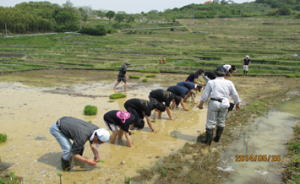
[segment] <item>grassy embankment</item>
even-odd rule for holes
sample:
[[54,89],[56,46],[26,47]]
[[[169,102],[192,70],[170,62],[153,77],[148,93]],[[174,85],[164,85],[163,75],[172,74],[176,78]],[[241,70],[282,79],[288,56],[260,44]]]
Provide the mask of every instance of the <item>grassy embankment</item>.
[[[238,73],[242,73],[242,60],[245,55],[250,55],[253,61],[250,67],[250,74],[255,75],[277,75],[300,76],[300,59],[299,54],[300,26],[299,19],[284,17],[267,17],[265,18],[255,18],[193,19],[179,20],[180,24],[175,24],[187,26],[185,29],[181,28],[173,31],[169,29],[160,29],[140,30],[140,28],[161,27],[170,26],[156,23],[136,25],[137,31],[126,31],[105,36],[92,36],[73,34],[59,34],[39,36],[28,36],[0,38],[0,72],[16,71],[36,69],[66,68],[95,69],[118,69],[121,63],[128,61],[132,64],[130,69],[138,71],[159,72],[182,72],[186,73],[194,71],[198,68],[203,68],[207,70],[215,68],[215,66],[226,63],[234,64],[238,66]],[[166,58],[167,64],[159,64],[159,59]]]
[[290,184],[299,184],[300,182],[300,123],[297,123],[299,124],[295,127],[294,128],[294,139],[290,140],[288,144],[289,153],[288,154],[288,160],[287,165],[285,171],[283,175],[284,182]]
[[[241,78],[233,80],[237,83],[242,85],[236,85],[239,91],[247,105],[243,106],[240,111],[234,111],[229,114],[229,117],[226,122],[226,128],[220,144],[213,143],[209,149],[207,146],[200,144],[194,144],[186,143],[184,147],[177,152],[162,159],[155,163],[152,168],[140,170],[139,175],[133,178],[126,178],[125,182],[134,181],[145,183],[170,183],[174,184],[189,183],[201,184],[202,183],[208,184],[217,183],[228,176],[228,172],[223,172],[216,169],[220,161],[220,155],[224,150],[227,144],[230,144],[234,139],[238,139],[237,128],[245,125],[255,118],[262,115],[274,106],[283,102],[289,90],[296,90],[299,92],[299,87],[295,89],[295,84],[299,84],[299,80],[280,78],[273,79],[259,78],[251,81]],[[293,174],[297,173],[294,164],[298,162],[292,161]],[[299,149],[294,143],[290,143],[291,147]],[[264,87],[268,84],[268,88]],[[293,98],[291,95],[289,98]]]

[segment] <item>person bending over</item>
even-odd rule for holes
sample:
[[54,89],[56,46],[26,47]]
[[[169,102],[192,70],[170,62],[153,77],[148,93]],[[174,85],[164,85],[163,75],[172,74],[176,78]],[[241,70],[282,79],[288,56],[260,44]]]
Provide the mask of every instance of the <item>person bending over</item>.
[[163,110],[163,108],[160,104],[153,102],[142,99],[134,98],[126,101],[124,104],[125,109],[132,114],[140,119],[144,119],[145,118],[148,125],[152,132],[153,131],[154,133],[154,129],[150,121],[151,111],[155,109],[162,110]]
[[188,89],[188,93],[185,96],[183,100],[185,103],[189,97],[192,97],[192,102],[195,103],[194,94],[195,91],[199,91],[200,92],[202,88],[202,86],[198,84],[195,84],[191,82],[182,81],[182,82],[177,83],[177,86],[181,86],[186,88]]
[[[50,132],[56,139],[63,151],[61,159],[61,163],[62,169],[68,171],[71,169],[71,163],[73,158],[79,161],[90,165],[95,166],[100,159],[99,153],[97,149],[97,145],[104,143],[109,141],[110,135],[108,131],[95,125],[76,118],[70,117],[62,117],[55,122],[50,128]],[[86,158],[82,156],[84,151],[84,146],[87,141],[89,141],[91,149],[95,158],[91,160]]]
[[201,83],[197,81],[198,77],[202,75],[204,72],[204,70],[200,69],[199,68],[196,72],[189,74],[189,75],[186,79],[185,81],[190,82],[192,82],[196,84],[200,84],[201,86]]
[[114,144],[116,140],[117,136],[119,140],[122,140],[122,136],[124,135],[127,141],[128,146],[131,147],[133,146],[132,140],[130,136],[131,134],[130,129],[136,128],[140,129],[144,127],[144,123],[143,120],[142,120],[130,113],[125,111],[113,110],[110,111],[104,114],[103,118],[107,126],[112,132],[112,134],[110,138],[110,142]]
[[[166,90],[171,92],[172,92],[172,93],[180,98],[180,102],[179,102],[184,110],[187,111],[188,111],[188,109],[186,105],[183,101],[183,98],[188,94],[189,90],[187,88],[180,86],[171,86]],[[172,103],[171,108],[172,110],[175,107],[175,103]],[[176,105],[178,108],[178,104],[176,104]]]
[[162,112],[166,111],[168,116],[170,120],[174,120],[173,119],[172,113],[170,107],[171,102],[174,102],[178,105],[180,102],[181,98],[173,94],[172,92],[161,89],[155,89],[157,90],[152,90],[149,94],[149,99],[150,101],[154,101],[154,103],[160,103],[161,108],[162,106],[161,110],[159,110],[157,109],[159,119],[161,116]]

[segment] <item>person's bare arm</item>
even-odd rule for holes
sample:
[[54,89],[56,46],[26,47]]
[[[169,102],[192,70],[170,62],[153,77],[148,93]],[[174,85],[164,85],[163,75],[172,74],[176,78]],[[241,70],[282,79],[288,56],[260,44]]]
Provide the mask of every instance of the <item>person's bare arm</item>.
[[97,163],[100,159],[100,158],[98,150],[95,144],[90,144],[90,147],[94,155],[94,159]]
[[124,132],[124,134],[128,144],[128,147],[132,147],[133,145],[132,140],[128,132]]
[[166,107],[166,111],[170,120],[173,120],[172,113],[169,107]]
[[94,160],[91,160],[87,159],[82,156],[78,154],[74,154],[76,155],[73,155],[73,158],[83,163],[89,164],[90,165],[94,166],[98,163]]
[[153,133],[154,131],[154,127],[153,129],[152,125],[150,121],[150,118],[147,116],[145,116],[146,120],[147,123],[149,128],[150,128]]
[[201,100],[198,106],[199,109],[203,109],[204,102],[202,101]]
[[180,103],[184,110],[186,111],[190,110],[186,107],[186,105],[183,101],[182,99],[180,102]]
[[111,136],[110,137],[110,142],[113,144],[115,144],[116,138],[118,134],[118,131],[113,131]]
[[238,102],[235,106],[237,106],[235,108],[236,110],[240,110],[240,106]]

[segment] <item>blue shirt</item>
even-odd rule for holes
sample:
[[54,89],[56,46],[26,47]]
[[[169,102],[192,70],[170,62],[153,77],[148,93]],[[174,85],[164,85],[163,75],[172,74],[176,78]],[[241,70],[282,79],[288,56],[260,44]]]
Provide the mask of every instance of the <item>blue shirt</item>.
[[178,83],[177,82],[177,86],[181,86],[187,88],[190,92],[190,90],[195,89],[195,84],[193,82],[189,82],[183,81]]
[[167,91],[169,91],[176,95],[181,97],[184,98],[189,91],[187,88],[180,86],[172,86],[168,88]]

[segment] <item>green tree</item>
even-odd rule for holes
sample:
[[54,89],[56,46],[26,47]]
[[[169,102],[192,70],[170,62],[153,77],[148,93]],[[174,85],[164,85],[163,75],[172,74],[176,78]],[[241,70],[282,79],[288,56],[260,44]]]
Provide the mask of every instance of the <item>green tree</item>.
[[116,13],[115,19],[118,23],[119,21],[119,23],[124,21],[126,17],[126,15],[122,13],[118,13],[117,15]]
[[113,11],[108,11],[105,16],[109,19],[109,21],[115,16],[115,12]]

